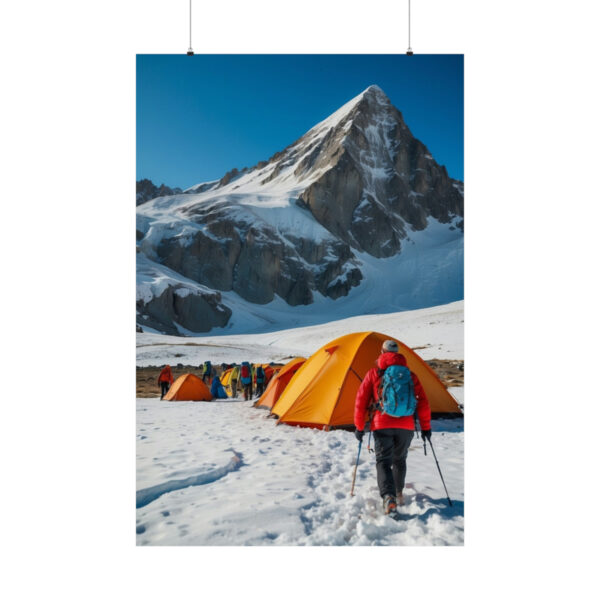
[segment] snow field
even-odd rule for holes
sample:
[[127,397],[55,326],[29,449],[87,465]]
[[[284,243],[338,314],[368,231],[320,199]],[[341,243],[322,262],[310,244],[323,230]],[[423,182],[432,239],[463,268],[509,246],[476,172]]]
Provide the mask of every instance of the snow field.
[[[462,420],[433,421],[433,442],[454,507],[447,506],[444,490],[431,453],[424,457],[421,440],[415,438],[409,452],[406,494],[407,505],[401,509],[402,519],[396,522],[383,514],[376,484],[374,455],[367,452],[367,436],[363,443],[353,498],[349,495],[358,444],[353,434],[346,431],[322,431],[276,424],[266,411],[253,408],[250,402],[237,401],[168,403],[153,399],[137,399],[137,496],[159,485],[165,492],[136,510],[136,539],[138,545],[462,545],[464,540],[463,499],[463,439]],[[195,484],[177,490],[177,483],[186,480]]]
[[196,337],[181,337],[150,333],[137,333],[137,366],[144,366],[181,363],[195,365],[210,359],[213,364],[240,362],[247,359],[256,362],[282,362],[294,356],[309,356],[325,344],[348,333],[366,331],[378,331],[397,338],[412,348],[425,360],[436,358],[443,359],[462,359],[464,355],[463,331],[464,301],[424,309],[387,314],[364,315],[307,327],[300,327],[267,333]]

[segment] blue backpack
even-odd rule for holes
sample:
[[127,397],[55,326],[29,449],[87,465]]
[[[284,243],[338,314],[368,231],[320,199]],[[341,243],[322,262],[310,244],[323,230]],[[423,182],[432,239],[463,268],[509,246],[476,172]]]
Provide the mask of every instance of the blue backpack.
[[259,382],[263,382],[265,378],[265,374],[264,369],[260,366],[256,368],[256,373],[255,371],[256,377],[256,381]]
[[414,386],[410,370],[407,367],[399,365],[393,365],[386,368],[381,379],[379,387],[379,401],[376,409],[383,413],[395,417],[400,417],[412,415],[415,413],[417,402],[414,391]]

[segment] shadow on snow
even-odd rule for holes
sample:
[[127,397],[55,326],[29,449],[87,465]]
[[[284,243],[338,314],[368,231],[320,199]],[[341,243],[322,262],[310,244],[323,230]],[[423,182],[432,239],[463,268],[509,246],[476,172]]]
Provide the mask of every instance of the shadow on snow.
[[234,455],[226,465],[201,474],[178,480],[172,480],[147,488],[136,491],[136,508],[140,508],[147,505],[166,493],[182,489],[193,486],[204,485],[216,481],[229,473],[238,469],[242,464],[242,454],[233,451]]
[[436,514],[445,519],[450,519],[464,516],[464,501],[460,500],[453,500],[451,497],[452,506],[449,506],[446,498],[442,498],[434,499],[422,493],[417,493],[414,500],[418,502],[425,501],[435,505],[431,506],[424,512],[416,514],[407,514],[402,512],[401,508],[398,514],[397,520],[405,521],[415,519],[421,520],[426,525],[430,516]]

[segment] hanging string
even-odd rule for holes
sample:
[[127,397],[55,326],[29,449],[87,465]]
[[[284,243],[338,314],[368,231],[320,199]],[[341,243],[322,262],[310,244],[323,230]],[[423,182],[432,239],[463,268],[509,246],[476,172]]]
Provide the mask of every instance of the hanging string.
[[411,46],[411,0],[408,0],[408,48],[406,54],[412,57],[413,53]]
[[192,0],[189,0],[189,47],[187,53],[188,57],[194,55],[194,52],[192,48]]

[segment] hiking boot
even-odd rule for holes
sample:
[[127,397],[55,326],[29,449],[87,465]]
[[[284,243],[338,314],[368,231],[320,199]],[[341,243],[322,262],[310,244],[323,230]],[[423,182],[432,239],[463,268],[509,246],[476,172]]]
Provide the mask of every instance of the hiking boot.
[[402,506],[406,503],[405,502],[402,492],[397,492],[396,496],[396,500],[397,506]]
[[383,506],[385,514],[389,514],[396,511],[397,505],[396,503],[396,499],[391,495],[386,495],[383,499]]

